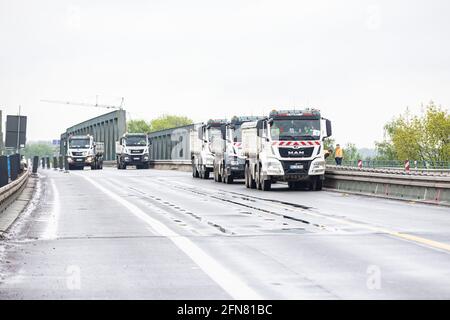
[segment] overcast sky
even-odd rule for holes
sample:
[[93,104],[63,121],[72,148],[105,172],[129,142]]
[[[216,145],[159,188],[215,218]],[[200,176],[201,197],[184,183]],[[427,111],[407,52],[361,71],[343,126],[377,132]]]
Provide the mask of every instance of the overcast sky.
[[354,142],[360,147],[369,147],[382,138],[384,123],[408,107],[419,113],[421,104],[432,100],[445,107],[450,106],[450,4],[449,0],[349,1],[281,1],[231,0],[149,1],[47,1],[0,0],[0,108],[7,114],[16,114],[19,104],[29,119],[28,140],[55,139],[68,127],[105,111],[101,109],[45,104],[40,99],[52,99],[93,102],[98,94],[101,103],[118,104],[123,95],[128,118],[153,118],[165,113],[185,115],[197,121],[241,115],[255,115],[266,114],[275,107],[282,108],[311,106],[320,109],[325,117],[333,121],[334,136],[339,143]]

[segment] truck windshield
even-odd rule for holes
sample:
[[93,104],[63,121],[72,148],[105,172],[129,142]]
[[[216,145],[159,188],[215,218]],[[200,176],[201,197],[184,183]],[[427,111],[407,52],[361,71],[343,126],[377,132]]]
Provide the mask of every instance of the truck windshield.
[[279,120],[275,119],[270,127],[272,140],[316,140],[320,139],[320,120],[302,119],[293,119]]
[[220,141],[222,138],[221,132],[220,128],[216,127],[212,127],[208,129],[209,134],[208,132],[209,141],[212,142],[215,140],[219,139]]
[[69,142],[69,147],[72,148],[90,148],[90,139],[70,139]]
[[126,144],[126,146],[145,146],[147,145],[147,141],[146,136],[130,136],[128,137],[127,137],[125,142]]

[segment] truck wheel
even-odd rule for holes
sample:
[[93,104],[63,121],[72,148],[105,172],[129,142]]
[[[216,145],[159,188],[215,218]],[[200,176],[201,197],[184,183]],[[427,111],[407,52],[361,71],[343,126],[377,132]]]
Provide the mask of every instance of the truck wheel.
[[221,182],[222,178],[219,173],[219,168],[218,170],[216,166],[214,166],[213,177],[214,177],[214,181],[217,182]]
[[320,178],[320,176],[315,176],[317,177],[313,177],[311,182],[310,183],[310,190],[314,191],[318,191],[322,190],[323,185],[323,181]]
[[192,160],[192,169],[193,177],[195,178],[199,178],[199,173],[193,159]]
[[249,168],[248,172],[249,174],[249,185],[251,189],[256,189],[257,185],[256,187],[256,183],[255,179],[253,179],[250,167]]
[[91,170],[96,170],[97,168],[96,164],[92,164],[91,166]]
[[142,166],[144,170],[145,169],[149,169],[149,163],[147,163]]
[[205,166],[204,170],[203,179],[205,179],[205,180],[209,179],[210,174],[209,170],[208,172]]
[[256,187],[258,190],[262,190],[262,185],[261,168],[259,164],[258,166],[256,178],[255,181],[256,179]]
[[264,191],[270,191],[271,189],[271,181],[269,180],[263,180],[261,184],[262,184],[261,190],[262,189]]
[[248,166],[246,163],[244,171],[245,184],[245,187],[248,188],[250,187],[248,176]]
[[142,165],[136,165],[136,168],[137,170],[142,169]]

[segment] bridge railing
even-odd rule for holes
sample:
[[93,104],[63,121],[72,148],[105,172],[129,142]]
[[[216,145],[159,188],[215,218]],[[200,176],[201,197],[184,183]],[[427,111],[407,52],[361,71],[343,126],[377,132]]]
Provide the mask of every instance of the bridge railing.
[[4,186],[0,188],[0,213],[4,211],[13,201],[17,199],[27,182],[30,175],[30,172],[26,169],[21,173],[20,173],[17,179]]
[[[364,168],[404,168],[405,164],[405,161],[399,160],[345,160],[345,158],[342,162],[342,166],[349,167],[359,167],[360,164]],[[415,169],[426,170],[450,170],[450,162],[419,161],[415,160],[410,160],[409,162],[411,170]],[[335,164],[335,160],[331,157],[327,159],[327,164],[331,165]]]

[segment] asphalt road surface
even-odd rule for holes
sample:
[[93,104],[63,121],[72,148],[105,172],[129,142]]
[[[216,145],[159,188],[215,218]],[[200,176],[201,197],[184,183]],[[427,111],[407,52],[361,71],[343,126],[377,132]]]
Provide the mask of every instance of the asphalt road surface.
[[105,169],[100,171],[72,171],[68,173],[51,170],[40,170],[38,189],[28,208],[13,226],[6,238],[0,241],[0,299],[435,299],[450,299],[450,208],[350,195],[328,191],[289,191],[285,185],[274,185],[274,190],[269,192],[246,189],[241,182],[230,185],[195,179],[188,173],[174,171]]

